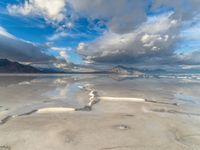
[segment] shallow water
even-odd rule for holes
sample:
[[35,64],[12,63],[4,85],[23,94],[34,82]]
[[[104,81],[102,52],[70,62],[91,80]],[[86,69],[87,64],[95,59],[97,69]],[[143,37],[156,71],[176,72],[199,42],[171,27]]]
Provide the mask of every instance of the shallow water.
[[[169,149],[181,149],[196,150],[200,149],[200,81],[195,74],[195,78],[184,76],[172,78],[171,76],[153,77],[140,78],[112,75],[95,75],[90,75],[0,75],[0,150],[8,148],[17,150],[28,149],[70,149],[98,149],[135,149],[144,150]],[[47,141],[42,142],[37,137],[44,138],[50,137]],[[83,139],[88,138],[87,142]],[[15,136],[21,134],[18,138]]]

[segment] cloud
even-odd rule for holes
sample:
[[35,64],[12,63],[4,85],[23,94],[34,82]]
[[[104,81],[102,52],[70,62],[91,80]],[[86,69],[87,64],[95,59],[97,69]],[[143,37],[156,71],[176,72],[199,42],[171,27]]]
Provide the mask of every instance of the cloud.
[[69,55],[68,54],[69,48],[59,47],[51,47],[51,49],[57,52],[58,52],[59,56],[56,58],[60,59],[64,59],[67,63],[68,61]]
[[2,27],[0,27],[0,58],[6,58],[11,60],[16,61],[27,63],[49,63],[57,60],[56,59],[56,58],[45,53],[45,49],[43,47],[21,39],[19,39],[8,32]]
[[30,15],[37,16],[42,16],[48,21],[52,23],[55,23],[63,21],[65,17],[65,7],[66,5],[65,0],[25,0],[24,3],[11,5],[11,4],[7,6],[8,12],[13,15],[21,15],[26,16]]
[[67,37],[68,35],[68,33],[66,32],[58,32],[49,37],[48,38],[49,41],[54,41],[64,37]]
[[116,3],[116,0],[102,1],[104,0],[68,0],[71,5],[75,11],[84,16],[86,16],[91,19],[102,18],[109,20],[107,25],[108,25],[109,30],[113,32],[122,33],[128,32],[132,30],[138,26],[145,21],[146,21],[146,14],[145,9],[148,3],[144,0],[136,0],[132,1],[128,0],[118,0]]
[[[169,0],[102,0],[25,0],[23,3],[8,5],[7,8],[10,14],[27,16],[30,15],[39,17],[43,17],[47,21],[57,26],[57,29],[52,36],[47,39],[51,42],[69,36],[71,36],[65,28],[76,28],[76,21],[81,18],[87,18],[88,22],[92,22],[96,19],[101,20],[106,27],[100,32],[104,34],[97,39],[90,42],[80,42],[77,48],[77,53],[81,55],[87,63],[107,63],[114,64],[118,63],[135,64],[183,64],[198,64],[199,51],[184,53],[178,53],[177,50],[178,44],[189,41],[187,40],[198,42],[199,38],[200,17],[199,0],[177,0],[175,1]],[[65,50],[57,49],[57,46],[52,48],[59,53],[59,57],[67,59],[69,56]],[[8,34],[7,37],[16,38],[2,30],[0,33],[4,35]],[[88,28],[86,24],[84,28]],[[193,56],[196,59],[192,59]]]
[[174,11],[175,12],[173,18],[174,16],[177,20],[177,18],[181,18],[181,20],[187,20],[191,19],[197,14],[200,12],[199,5],[200,5],[200,1],[198,0],[181,0],[177,1],[173,0],[175,1],[169,0],[153,0],[152,9],[154,10],[159,9],[159,8],[164,6],[167,7],[172,8]]
[[141,25],[140,27],[135,30],[133,30],[128,33],[122,34],[114,33],[110,31],[108,32],[102,37],[93,42],[87,43],[80,43],[77,49],[78,53],[84,56],[85,60],[90,62],[113,63],[133,63],[142,62],[150,59],[155,61],[162,58],[173,55],[174,51],[174,45],[176,41],[176,34],[179,23],[177,20],[169,18],[174,14],[172,13],[168,13],[158,17],[149,18],[149,20]]
[[[186,2],[182,1],[178,1],[162,0],[153,0],[151,7],[151,10],[154,11],[155,11],[164,6],[165,7],[169,9],[173,9],[175,13],[174,13],[173,17],[177,18],[176,19],[181,17],[188,18],[188,16],[192,15],[189,13],[185,14],[185,13],[189,8],[187,9],[188,8],[183,6],[185,6],[184,2],[185,3],[187,2],[185,1]],[[186,8],[184,9],[182,8]]]
[[81,17],[86,17],[91,20],[99,18],[103,18],[109,20],[108,23],[109,29],[115,32],[127,32],[135,28],[147,19],[145,11],[147,4],[146,0],[136,0],[132,1],[128,0],[118,0],[117,2],[114,0],[105,1],[101,0],[25,0],[24,3],[14,4],[9,4],[7,7],[8,12],[13,15],[20,15],[27,16],[29,15],[41,17],[42,16],[48,22],[55,24],[60,25],[61,22],[64,22],[60,28],[72,28],[74,21]]
[[15,39],[15,36],[14,36],[6,31],[6,29],[4,29],[4,28],[0,26],[0,35],[13,39]]
[[[125,10],[125,15],[121,17],[117,16],[118,19],[123,19],[123,20],[119,20],[112,25],[112,22],[115,17],[113,14],[108,11],[104,10],[98,10],[97,6],[97,11],[88,9],[89,12],[86,11],[86,14],[91,17],[102,17],[109,16],[111,21],[108,24],[108,31],[101,37],[94,41],[85,43],[81,42],[77,48],[77,52],[84,57],[86,63],[99,63],[114,64],[118,63],[135,64],[145,64],[152,65],[156,64],[161,65],[181,65],[186,64],[196,65],[200,62],[199,51],[183,53],[181,54],[177,52],[177,47],[184,41],[188,43],[188,40],[192,41],[193,40],[199,41],[199,18],[200,10],[198,6],[200,5],[200,1],[196,0],[187,1],[155,0],[153,0],[150,8],[151,12],[155,12],[165,6],[165,13],[161,12],[154,16],[145,18],[145,16],[142,20],[135,24],[131,23],[127,23],[124,19],[125,19],[128,12]],[[144,12],[143,15],[145,15],[145,4],[141,4],[143,1],[140,2],[140,8],[136,5],[140,10],[135,9],[138,18],[140,18],[137,12],[142,11]],[[79,10],[83,9],[84,5],[77,4]],[[135,21],[134,16],[131,14],[130,18]],[[121,14],[120,7],[116,10]],[[116,28],[113,28],[114,25],[120,26]],[[95,12],[90,15],[91,11]],[[128,9],[128,6],[124,7]],[[90,0],[85,0],[88,2]],[[123,6],[122,4],[119,6]]]
[[187,28],[185,28],[182,30],[180,35],[182,39],[187,40],[198,40],[199,42],[200,38],[200,14],[196,15],[195,15],[192,20],[186,21],[184,23],[186,27]]
[[200,63],[200,50],[197,50],[192,52],[186,53],[177,54],[177,55],[175,59],[177,62],[175,63],[182,65],[190,65],[194,66],[195,65],[199,65]]

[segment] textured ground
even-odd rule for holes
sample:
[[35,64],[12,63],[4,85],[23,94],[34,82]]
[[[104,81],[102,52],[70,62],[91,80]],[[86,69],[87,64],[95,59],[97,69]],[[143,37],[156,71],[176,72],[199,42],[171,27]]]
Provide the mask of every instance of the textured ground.
[[[200,150],[200,133],[199,88],[200,82],[192,80],[187,81],[183,80],[163,79],[137,79],[119,80],[115,78],[101,77],[92,75],[85,77],[73,76],[57,77],[38,77],[28,78],[14,77],[6,78],[0,77],[0,117],[1,121],[0,126],[0,150],[82,150],[176,150]],[[116,98],[113,100],[101,99],[101,97],[111,97]],[[141,98],[137,101],[123,98]],[[46,111],[37,111],[42,109]],[[62,111],[58,109],[62,107]],[[73,108],[68,110],[65,108]]]

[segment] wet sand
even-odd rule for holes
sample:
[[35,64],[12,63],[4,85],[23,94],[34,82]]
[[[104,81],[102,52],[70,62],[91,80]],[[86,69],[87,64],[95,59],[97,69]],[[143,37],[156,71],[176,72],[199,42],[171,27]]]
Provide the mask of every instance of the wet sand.
[[36,76],[20,81],[17,76],[11,78],[13,82],[5,82],[6,78],[0,82],[0,150],[83,150],[178,150],[196,150],[200,149],[200,112],[199,108],[200,104],[200,84],[199,80],[189,79],[191,80],[179,79],[131,78],[124,80],[117,80],[116,77],[90,75],[74,76]]

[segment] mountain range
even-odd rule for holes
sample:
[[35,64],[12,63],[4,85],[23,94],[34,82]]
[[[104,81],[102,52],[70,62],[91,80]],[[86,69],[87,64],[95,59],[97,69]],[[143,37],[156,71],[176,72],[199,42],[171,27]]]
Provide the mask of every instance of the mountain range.
[[0,59],[0,73],[60,73],[77,74],[81,74],[94,73],[101,74],[106,73],[110,73],[107,71],[101,71],[93,69],[86,68],[82,67],[79,67],[75,69],[71,69],[63,71],[56,68],[37,68],[30,65],[25,65],[18,62],[11,61],[7,59]]
[[113,68],[107,69],[100,69],[102,70],[92,68],[85,66],[77,66],[72,68],[74,69],[64,70],[60,70],[56,68],[37,68],[30,65],[25,65],[18,62],[11,61],[7,59],[0,59],[0,73],[59,73],[78,74],[110,74],[129,75],[143,76],[146,74],[157,74],[176,73],[199,73],[200,71],[192,69],[171,71],[172,72],[167,71],[163,69],[155,69],[151,70],[145,69],[141,69],[129,67],[127,67],[120,65],[114,66]]
[[0,73],[42,73],[42,71],[36,68],[29,65],[24,65],[17,62],[13,62],[7,59],[0,59]]
[[111,73],[114,73],[122,75],[132,75],[143,76],[144,74],[142,71],[131,68],[124,67],[124,66],[119,65],[117,66],[116,66],[111,69]]

